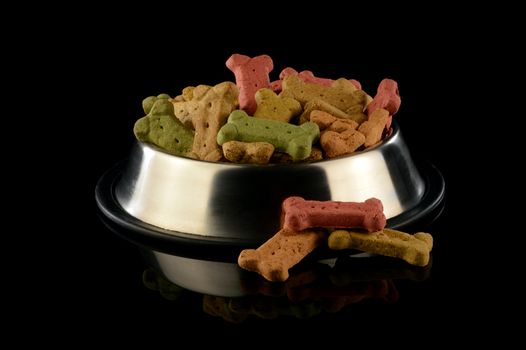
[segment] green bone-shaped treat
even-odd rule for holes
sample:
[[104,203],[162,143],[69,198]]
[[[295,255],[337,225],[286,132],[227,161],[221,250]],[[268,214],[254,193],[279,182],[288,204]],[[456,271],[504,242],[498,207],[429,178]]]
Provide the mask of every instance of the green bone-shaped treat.
[[295,160],[301,160],[306,158],[310,155],[312,145],[318,138],[320,134],[319,128],[317,124],[310,122],[305,123],[299,126],[279,121],[249,117],[243,110],[235,110],[230,115],[226,124],[220,130],[217,136],[217,141],[220,146],[229,141],[256,142],[261,141],[270,143],[275,146],[277,150],[287,153]]
[[192,148],[194,135],[192,130],[187,128],[175,117],[173,104],[166,98],[160,96],[152,98],[153,97],[146,98],[143,102],[143,108],[148,111],[147,115],[136,122],[134,128],[134,132],[138,140],[154,144],[172,154],[177,155],[186,155]]
[[144,109],[145,114],[148,114],[151,110],[154,104],[157,100],[162,99],[169,100],[171,97],[167,94],[160,94],[157,96],[150,96],[144,99],[142,103],[143,111]]

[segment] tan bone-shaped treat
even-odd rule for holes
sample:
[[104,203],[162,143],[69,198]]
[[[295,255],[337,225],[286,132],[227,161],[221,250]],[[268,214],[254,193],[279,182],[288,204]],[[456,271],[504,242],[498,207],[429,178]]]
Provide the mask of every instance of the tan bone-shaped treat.
[[[363,90],[356,90],[353,94],[353,95],[359,102],[359,104],[350,107],[345,110],[346,113],[351,114],[357,113],[360,112],[365,112],[367,108],[367,107],[372,101],[374,99]],[[361,111],[359,108],[357,107],[361,107]]]
[[344,132],[326,131],[322,133],[320,139],[320,143],[325,152],[327,158],[333,158],[341,156],[350,154],[356,151],[364,142],[365,138],[363,134],[356,130],[350,129]]
[[311,100],[305,104],[303,113],[299,116],[299,123],[302,124],[310,120],[310,115],[313,110],[318,110],[326,112],[337,118],[344,119],[348,119],[353,120],[359,124],[366,120],[367,120],[367,116],[361,111],[362,107],[359,104],[352,107],[351,108],[352,113],[347,113],[318,98]]
[[174,106],[174,114],[184,125],[193,129],[194,127],[192,120],[195,115],[199,113],[202,109],[198,100],[193,100],[193,93],[196,89],[200,95],[204,94],[213,87],[206,85],[200,85],[197,87],[189,86],[183,89],[182,94],[172,99],[172,103]]
[[320,138],[320,143],[328,158],[332,158],[348,154],[350,154],[359,148],[365,141],[365,136],[355,129],[359,126],[355,121],[348,119],[342,119],[336,118],[328,113],[317,110],[311,112],[310,120],[318,125],[321,131]]
[[247,270],[256,272],[269,281],[284,281],[288,279],[289,275],[288,270],[299,262],[307,255],[322,243],[325,238],[325,234],[320,231],[305,230],[300,232],[291,230],[282,229],[257,249],[247,249],[242,251],[238,258],[238,263],[240,267]]
[[308,102],[314,99],[320,99],[343,111],[347,110],[355,105],[359,105],[363,111],[366,100],[365,94],[362,90],[358,90],[346,79],[341,78],[333,82],[332,85],[328,86],[303,82],[296,76],[287,76],[283,81],[283,89],[280,96],[294,98],[303,106]]
[[237,163],[267,164],[269,161],[275,149],[272,144],[265,142],[249,142],[251,143],[236,141],[230,141],[223,144],[222,147],[225,158],[232,162]]
[[341,130],[337,130],[331,129],[334,131],[344,131],[350,128],[354,130],[358,127],[358,123],[353,120],[349,119],[342,119],[338,118],[327,112],[320,110],[313,110],[310,115],[309,120],[315,123],[320,127],[320,131],[325,130],[329,128],[336,123],[340,126]]
[[356,113],[361,112],[365,113],[368,107],[373,100],[373,98],[364,91],[362,90],[358,90],[361,92],[357,92],[354,94],[358,97],[357,98],[362,100],[363,109],[359,110],[357,105],[348,109],[345,112],[349,114],[353,114]]
[[294,99],[286,97],[277,96],[271,89],[264,88],[257,91],[255,95],[255,99],[257,103],[257,109],[253,116],[257,118],[269,119],[282,121],[288,123],[291,118],[299,114],[302,110],[300,103]]
[[[193,99],[193,92],[195,89],[195,87],[193,86],[187,86],[189,87],[185,87],[182,91],[182,94],[177,96],[176,97],[172,99],[172,103],[179,102],[187,102]],[[191,124],[191,119],[190,122]]]
[[301,162],[311,162],[323,160],[323,153],[318,147],[312,146],[310,155],[306,159],[300,160],[294,160],[291,156],[286,153],[282,152],[275,152],[272,154],[271,161],[272,163],[287,164]]
[[337,230],[331,233],[328,244],[330,249],[338,250],[347,249],[355,249],[371,253],[403,259],[410,264],[420,266],[425,266],[429,263],[430,255],[433,244],[433,238],[429,233],[419,232],[413,235],[395,230],[385,229],[372,233],[365,233],[343,230]]
[[226,121],[229,115],[238,105],[238,96],[239,92],[237,86],[231,82],[225,82],[212,86],[200,85],[194,88],[190,87],[185,88],[182,95],[185,102],[172,101],[175,115],[183,124],[187,125],[191,122],[192,127],[195,129],[195,136],[192,151],[188,156],[203,160],[212,161],[219,161],[222,157],[222,152],[216,141],[216,136],[220,128]]
[[365,135],[365,147],[369,147],[373,146],[378,143],[381,139],[383,131],[384,130],[389,117],[389,113],[387,110],[379,108],[377,109],[370,115],[368,120],[363,123],[359,126],[358,131]]
[[372,100],[372,97],[368,95],[362,90],[359,92],[354,93],[359,95],[359,97],[363,99],[363,103],[357,104],[353,106],[352,106],[346,110],[345,111],[346,114],[350,115],[351,119],[355,120],[358,124],[360,124],[367,120],[367,115],[365,112],[367,108],[367,107]]

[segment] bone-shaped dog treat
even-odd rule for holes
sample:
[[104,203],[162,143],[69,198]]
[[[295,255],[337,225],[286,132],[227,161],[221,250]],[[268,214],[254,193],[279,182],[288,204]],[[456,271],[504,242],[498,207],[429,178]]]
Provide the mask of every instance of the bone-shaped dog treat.
[[184,88],[181,95],[179,95],[172,99],[172,102],[174,106],[174,111],[175,115],[185,126],[190,128],[194,128],[193,119],[195,115],[203,113],[203,105],[196,99],[195,101],[193,98],[193,93],[195,89],[201,94],[203,94],[211,89],[211,86],[205,85],[199,85],[198,87],[190,86]]
[[370,117],[377,109],[382,108],[389,112],[389,117],[386,126],[387,131],[390,127],[392,122],[392,116],[396,114],[399,108],[401,103],[401,99],[399,94],[398,85],[396,81],[389,79],[385,79],[380,82],[378,87],[377,92],[372,102],[368,105],[367,109],[367,113]]
[[248,143],[237,141],[230,141],[224,143],[222,147],[225,158],[232,162],[237,163],[266,164],[268,163],[274,151],[274,147],[272,144],[265,142],[254,142]]
[[194,138],[193,131],[185,127],[174,115],[173,105],[167,98],[161,97],[162,98],[147,98],[143,104],[145,110],[148,110],[148,114],[136,122],[134,126],[134,132],[138,140],[154,144],[172,154],[177,155],[186,155],[191,150]]
[[365,147],[370,147],[376,144],[381,140],[383,131],[386,127],[387,122],[389,117],[389,112],[386,110],[381,108],[377,109],[373,113],[369,115],[369,119],[363,123],[359,126],[358,131],[365,135]]
[[172,100],[175,116],[186,125],[191,124],[195,130],[195,136],[191,152],[187,155],[198,159],[210,161],[219,161],[222,157],[222,153],[216,142],[216,136],[218,131],[225,122],[229,115],[237,106],[238,89],[236,85],[231,82],[223,82],[214,86],[200,85],[194,88],[190,87],[183,89],[183,102]]
[[238,54],[234,54],[227,60],[226,65],[234,74],[236,78],[236,83],[240,90],[239,99],[240,108],[244,110],[251,115],[255,113],[257,106],[255,98],[255,95],[257,91],[263,88],[269,88],[270,86],[269,74],[273,68],[273,63],[271,57],[267,55],[262,55],[252,58],[248,56]]
[[171,97],[167,94],[162,93],[164,94],[160,94],[157,96],[150,96],[146,98],[142,101],[142,106],[145,113],[145,114],[149,114],[155,102],[160,99],[170,100]]
[[172,103],[179,102],[187,102],[192,100],[193,98],[193,93],[196,87],[192,86],[188,86],[183,89],[181,95],[179,95],[175,97],[172,99]]
[[311,154],[307,158],[300,160],[295,160],[289,155],[285,153],[281,152],[275,152],[272,154],[270,162],[280,164],[287,164],[300,162],[310,162],[319,161],[323,160],[323,154],[320,148],[313,146],[311,150]]
[[320,143],[328,158],[332,158],[352,153],[362,145],[364,144],[366,137],[360,132],[356,130],[358,124],[352,120],[336,118],[325,112],[317,110],[312,110],[310,120],[318,125],[321,131],[320,139]]
[[362,90],[358,90],[347,80],[342,78],[334,81],[330,86],[325,86],[317,84],[306,83],[296,76],[291,75],[286,77],[283,81],[283,88],[280,96],[294,98],[303,106],[312,99],[320,99],[343,111],[347,110],[352,107],[358,105],[363,111],[366,101],[366,95]]
[[291,98],[277,96],[272,90],[265,88],[257,91],[255,97],[257,104],[257,109],[253,116],[257,118],[269,119],[282,121],[288,123],[291,118],[299,114],[302,110],[301,106],[299,102]]
[[285,199],[282,205],[282,224],[285,229],[300,231],[309,228],[317,227],[340,228],[362,227],[371,233],[382,229],[386,226],[386,218],[383,212],[383,206],[381,201],[375,198],[371,198],[362,203],[354,202],[322,201],[305,200],[300,197],[290,197]]
[[311,122],[305,123],[300,126],[278,121],[249,117],[244,111],[236,110],[230,114],[228,121],[219,131],[217,135],[217,144],[222,145],[226,142],[235,140],[246,142],[267,142],[275,146],[276,150],[285,152],[290,155],[295,160],[301,160],[307,158],[311,153],[312,143],[318,139],[319,135],[319,129],[317,125]]
[[319,110],[312,110],[310,117],[310,121],[315,123],[319,126],[320,130],[330,129],[336,122],[338,126],[336,130],[334,127],[330,130],[341,132],[345,132],[347,129],[351,129],[355,130],[358,126],[358,123],[350,119],[345,119],[337,118],[329,113]]
[[410,264],[420,266],[426,266],[429,262],[430,254],[433,244],[433,238],[429,233],[419,232],[413,235],[399,231],[390,229],[383,229],[383,230],[369,234],[343,230],[339,230],[332,232],[329,238],[329,248],[337,250],[346,249],[355,249],[376,254],[403,259]]
[[349,119],[354,121],[359,124],[367,120],[367,116],[360,110],[362,109],[361,105],[356,105],[355,111],[351,114],[349,114],[343,111],[320,99],[313,99],[305,104],[303,113],[300,115],[299,122],[301,124],[310,120],[310,115],[313,110],[318,110],[326,112],[337,118],[344,119]]
[[312,231],[308,230],[301,232],[293,231],[282,228],[279,232],[257,249],[247,249],[242,251],[238,258],[238,263],[240,267],[247,270],[257,272],[269,281],[285,281],[289,276],[288,270],[299,262],[324,241],[325,237],[324,233],[320,231]]
[[390,115],[396,114],[401,104],[401,100],[398,89],[398,85],[396,81],[389,79],[385,79],[380,82],[377,91],[377,93],[369,105],[367,109],[368,114],[373,113],[376,109],[381,108],[386,109]]
[[312,83],[322,85],[329,86],[335,81],[332,79],[315,77],[312,71],[306,71],[299,72],[289,66],[281,71],[279,77],[283,80],[287,76],[293,75],[299,77],[303,81],[308,83]]
[[[311,71],[306,70],[299,73],[298,72],[298,77],[304,81],[310,83],[311,83],[328,86],[333,85],[331,84],[335,81],[333,79],[323,78],[318,77],[314,76],[313,72]],[[359,90],[361,89],[361,85],[357,80],[353,79],[348,79],[348,80],[355,88]]]
[[181,95],[184,101],[189,101],[193,99],[194,97],[194,92],[196,88],[192,86],[187,86],[189,87],[185,87],[182,91],[182,95]]
[[[303,81],[307,83],[311,83],[320,85],[329,86],[335,81],[332,79],[316,77],[312,71],[305,70],[301,72],[297,72],[294,68],[288,67],[281,71],[279,78],[281,79],[271,82],[271,89],[276,92],[280,92],[282,89],[282,83],[284,78],[291,75],[296,76]],[[361,85],[358,81],[353,79],[347,80],[357,89],[361,90]]]

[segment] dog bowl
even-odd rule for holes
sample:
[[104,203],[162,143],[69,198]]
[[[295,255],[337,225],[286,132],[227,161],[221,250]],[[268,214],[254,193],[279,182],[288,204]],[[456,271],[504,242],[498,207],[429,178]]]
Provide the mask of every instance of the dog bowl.
[[444,197],[444,181],[439,171],[429,163],[415,164],[403,139],[398,125],[393,122],[393,133],[376,147],[344,157],[308,163],[290,164],[251,165],[214,162],[208,162],[170,155],[152,145],[138,142],[134,146],[126,166],[122,163],[109,170],[99,181],[96,191],[97,205],[109,219],[123,226],[155,239],[188,243],[204,243],[230,245],[256,245],[265,241],[279,230],[281,205],[282,201],[289,196],[300,196],[310,200],[363,201],[374,196],[382,201],[389,228],[401,227],[420,219],[437,207]]

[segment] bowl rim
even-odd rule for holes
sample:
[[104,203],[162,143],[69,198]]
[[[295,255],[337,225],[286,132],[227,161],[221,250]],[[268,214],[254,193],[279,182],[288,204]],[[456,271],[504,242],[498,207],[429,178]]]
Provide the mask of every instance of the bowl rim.
[[391,126],[392,132],[384,139],[380,142],[366,149],[349,154],[333,158],[306,162],[278,163],[259,164],[245,163],[239,163],[216,161],[210,161],[198,159],[172,154],[153,144],[141,141],[134,137],[135,142],[143,147],[153,151],[162,153],[166,156],[173,157],[181,161],[195,162],[199,162],[217,166],[217,165],[229,167],[265,167],[263,168],[274,167],[305,166],[305,165],[325,163],[334,161],[338,161],[346,158],[359,156],[376,150],[382,147],[387,147],[400,133],[400,128],[396,120],[393,120]]

